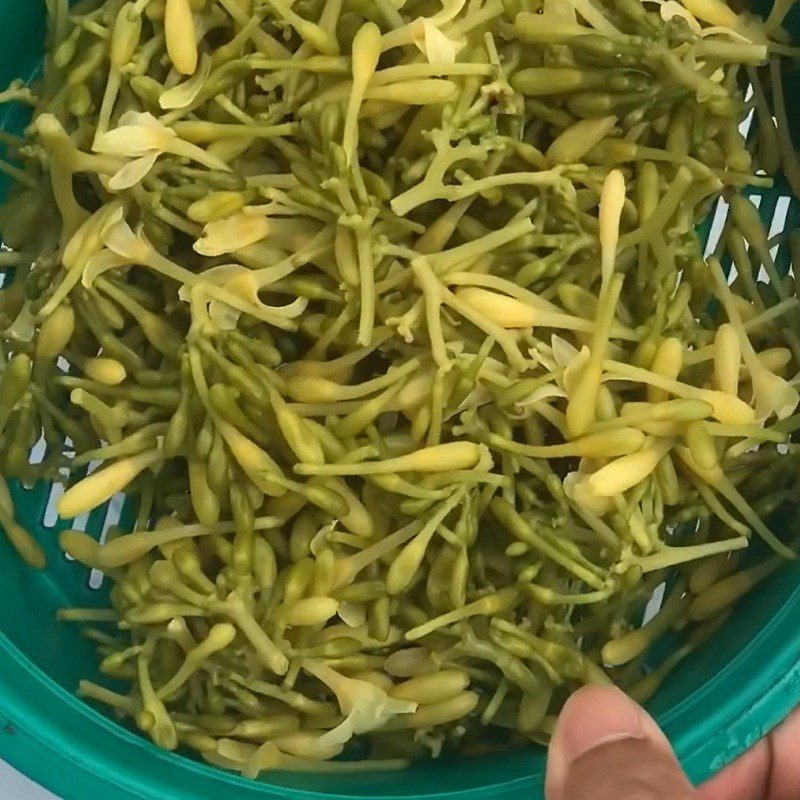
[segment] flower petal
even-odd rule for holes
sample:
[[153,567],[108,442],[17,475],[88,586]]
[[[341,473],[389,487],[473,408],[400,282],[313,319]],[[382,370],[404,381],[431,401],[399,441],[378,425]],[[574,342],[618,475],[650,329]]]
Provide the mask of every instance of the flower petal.
[[160,97],[159,103],[161,108],[165,110],[186,108],[194,101],[206,82],[211,72],[212,60],[208,54],[203,54],[197,70],[189,79],[163,92]]
[[339,604],[338,615],[347,626],[353,628],[358,628],[366,622],[366,609],[364,604],[352,602],[344,601]]
[[225,331],[235,330],[243,312],[219,300],[212,300],[209,304],[209,316],[219,329]]
[[321,662],[311,661],[304,663],[305,670],[324,683],[336,696],[341,711],[347,718],[336,728],[321,737],[319,741],[320,745],[343,744],[355,735],[370,732],[383,726],[395,715],[413,713],[418,707],[417,703],[393,699],[381,688],[366,681],[346,677]]
[[210,169],[230,172],[232,169],[229,164],[218,157],[196,145],[179,138],[177,135],[172,135],[164,149],[174,155],[196,161]]
[[240,213],[224,219],[212,222],[206,225],[202,236],[194,243],[194,250],[203,256],[213,257],[231,253],[260,241],[268,236],[270,229],[270,225],[266,218]]
[[13,323],[6,329],[5,334],[9,339],[24,342],[31,342],[40,323],[38,315],[33,313],[31,309],[32,305],[31,301],[26,300]]
[[528,405],[536,404],[541,401],[548,400],[555,398],[563,398],[567,397],[566,391],[560,387],[552,383],[547,383],[537,389],[528,396],[515,403],[516,406],[523,408]]
[[171,141],[176,138],[174,132],[162,124],[151,114],[147,112],[132,112],[123,113],[118,127],[103,134],[94,144],[94,150],[99,153],[133,157],[142,156],[152,150],[165,150]]
[[458,52],[465,46],[465,42],[452,39],[448,37],[438,28],[430,23],[425,26],[425,48],[427,57],[430,63],[454,63]]
[[268,311],[277,317],[285,319],[294,319],[302,315],[308,305],[308,298],[297,297],[294,301],[282,306],[273,306],[264,304],[259,301],[259,305],[264,309]]
[[569,472],[565,478],[563,484],[566,495],[576,504],[590,512],[602,517],[611,510],[613,504],[611,498],[598,496],[592,491],[588,482],[589,474],[578,472]]
[[792,414],[800,402],[800,394],[788,381],[764,368],[759,368],[751,375],[757,420],[764,420],[775,414],[779,420],[784,419]]
[[721,26],[711,26],[713,27],[703,28],[700,32],[700,36],[704,38],[713,35],[725,35],[734,40],[749,44],[754,43],[752,38],[749,38],[737,31]]
[[551,338],[551,345],[555,362],[561,367],[566,368],[579,353],[578,349],[565,339],[557,334],[553,334]]
[[152,252],[152,247],[142,232],[135,233],[125,220],[120,220],[115,224],[108,228],[104,235],[103,240],[106,247],[117,255],[126,259],[131,263],[145,263]]
[[83,271],[82,280],[83,287],[91,288],[97,277],[110,270],[130,265],[131,261],[107,249],[103,249],[92,257],[87,263]]
[[205,270],[201,273],[203,283],[207,283],[219,286],[224,286],[232,279],[241,274],[247,274],[251,271],[239,263],[230,263],[228,264],[219,265]]
[[121,126],[125,126],[134,125],[147,127],[157,131],[163,131],[168,130],[154,115],[149,112],[144,112],[131,110],[122,114],[119,121]]
[[343,747],[348,742],[352,739],[355,734],[352,721],[349,715],[337,726],[320,736],[316,743],[321,752],[339,746]]
[[68,271],[79,264],[83,267],[90,257],[101,249],[107,232],[122,220],[124,216],[124,208],[120,201],[115,200],[111,203],[103,206],[99,209],[79,228],[66,245],[62,258],[63,267]]
[[[257,292],[257,286],[250,270],[239,264],[228,264],[215,267],[203,272],[202,276],[205,283],[222,287],[235,296],[242,299],[246,305],[259,306],[260,302]],[[243,310],[232,306],[219,299],[212,299],[209,303],[209,317],[223,330],[235,330]],[[183,300],[187,300],[189,287],[185,286],[180,289],[179,295]]]
[[129,125],[116,128],[102,135],[95,144],[94,150],[99,153],[130,157],[138,157],[146,154],[153,150],[163,151],[168,141],[163,133],[146,126],[136,125]]
[[143,180],[153,167],[160,154],[160,150],[153,150],[148,153],[127,163],[114,175],[110,179],[107,185],[110,192],[120,192],[135,186]]
[[422,22],[420,33],[416,33],[413,38],[416,45],[425,56],[429,63],[437,63],[450,64],[454,63],[459,52],[465,46],[465,42],[448,38],[431,20],[425,19]]
[[565,368],[562,379],[563,388],[571,395],[574,392],[586,365],[590,358],[591,354],[588,346],[583,346],[581,350],[575,356]]
[[442,0],[442,10],[430,19],[438,26],[442,25],[454,19],[462,10],[466,4],[466,0]]
[[675,0],[668,0],[660,6],[660,16],[666,23],[674,18],[678,17],[684,20],[692,31],[696,33],[700,33],[702,28],[699,22],[691,12]]

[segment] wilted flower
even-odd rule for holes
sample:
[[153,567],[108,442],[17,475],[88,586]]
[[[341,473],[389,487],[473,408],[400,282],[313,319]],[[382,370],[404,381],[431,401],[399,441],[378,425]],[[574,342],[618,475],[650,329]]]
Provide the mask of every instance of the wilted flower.
[[199,279],[195,274],[162,256],[148,240],[141,226],[134,232],[125,220],[120,217],[104,229],[102,239],[103,249],[93,255],[85,265],[82,271],[82,284],[89,288],[98,276],[111,269],[133,265],[146,266],[184,285],[192,285]]
[[367,616],[365,604],[348,601],[343,601],[339,606],[338,615],[343,622],[349,627],[353,628],[357,628],[365,624]]
[[122,115],[119,126],[99,137],[94,146],[95,152],[125,157],[132,159],[108,180],[109,191],[122,191],[139,183],[149,172],[162,154],[169,153],[195,161],[211,169],[230,171],[230,167],[223,161],[207,153],[197,146],[180,139],[174,131],[164,125],[148,112],[138,112],[130,111]]
[[576,389],[584,370],[590,359],[591,353],[588,347],[584,345],[580,351],[576,351],[564,366],[564,371],[560,381],[567,394],[572,395]]
[[702,28],[697,19],[682,5],[674,0],[668,0],[660,6],[660,15],[663,20],[667,22],[677,17],[683,19],[694,33],[700,33]]
[[210,222],[205,226],[202,236],[194,243],[194,250],[199,254],[210,257],[214,257],[237,251],[254,244],[266,238],[270,231],[270,224],[266,217],[247,213],[243,211],[226,218]]
[[345,677],[323,663],[316,661],[307,661],[304,665],[305,670],[325,684],[335,694],[342,713],[346,717],[343,722],[319,738],[318,743],[321,748],[325,749],[336,744],[344,744],[355,735],[369,732],[381,728],[396,715],[414,713],[418,707],[418,703],[390,698],[386,692],[372,683]]
[[68,295],[81,279],[85,268],[96,255],[102,251],[104,237],[107,231],[124,218],[124,208],[121,202],[115,201],[101,207],[82,224],[68,242],[64,250],[62,261],[66,274],[40,313],[43,318],[49,316]]
[[420,26],[412,35],[415,44],[425,56],[429,63],[442,64],[450,64],[454,63],[458,54],[465,46],[465,41],[449,38],[437,25],[432,19],[421,19]]
[[735,300],[735,296],[731,291],[719,261],[715,258],[709,258],[708,265],[715,281],[718,297],[725,308],[728,317],[739,337],[743,360],[749,371],[753,390],[753,401],[757,420],[764,421],[774,414],[782,420],[792,414],[800,402],[800,394],[791,383],[768,369],[760,360],[749,338]]
[[579,470],[568,473],[563,482],[564,489],[567,497],[580,507],[587,510],[596,515],[602,517],[610,511],[613,505],[611,498],[599,496],[593,492],[589,480],[592,474]]
[[212,58],[207,54],[203,54],[196,72],[185,81],[163,92],[160,97],[159,102],[160,107],[165,110],[180,109],[186,108],[194,101],[205,84],[211,72],[212,66]]
[[205,295],[210,317],[222,330],[230,330],[235,328],[242,313],[247,313],[256,318],[285,329],[294,329],[293,320],[304,312],[308,303],[306,298],[298,298],[284,306],[270,306],[262,302],[258,294],[261,287],[254,273],[240,264],[225,264],[206,270],[198,276],[191,283],[186,282],[178,296],[183,300],[189,302],[192,285],[198,287]]
[[757,358],[748,360],[755,404],[756,417],[760,420],[765,420],[774,413],[780,421],[792,414],[800,402],[800,395],[793,385],[782,377],[768,370]]
[[429,63],[450,64],[455,62],[457,54],[462,50],[466,43],[449,37],[442,29],[458,15],[466,4],[466,0],[443,0],[441,11],[430,17],[419,17],[406,25],[383,35],[383,49],[386,50],[412,41],[423,54]]

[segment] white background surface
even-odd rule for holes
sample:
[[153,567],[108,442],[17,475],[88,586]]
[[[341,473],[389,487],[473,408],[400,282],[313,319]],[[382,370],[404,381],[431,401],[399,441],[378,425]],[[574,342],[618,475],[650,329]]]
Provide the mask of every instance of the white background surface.
[[7,800],[58,800],[55,796],[35,784],[4,763],[0,761],[0,798]]

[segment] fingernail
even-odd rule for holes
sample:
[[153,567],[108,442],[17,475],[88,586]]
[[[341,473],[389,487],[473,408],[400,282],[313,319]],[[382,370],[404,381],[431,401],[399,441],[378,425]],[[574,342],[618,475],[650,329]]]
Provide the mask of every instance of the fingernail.
[[[608,689],[604,695],[598,695],[596,705],[588,704],[584,696],[579,708],[572,709],[580,715],[580,719],[565,727],[561,745],[564,760],[568,763],[577,759],[594,749],[616,742],[632,739],[641,739],[645,738],[640,711],[637,705],[623,693],[615,691],[611,694]],[[568,719],[571,715],[570,700],[562,712]]]

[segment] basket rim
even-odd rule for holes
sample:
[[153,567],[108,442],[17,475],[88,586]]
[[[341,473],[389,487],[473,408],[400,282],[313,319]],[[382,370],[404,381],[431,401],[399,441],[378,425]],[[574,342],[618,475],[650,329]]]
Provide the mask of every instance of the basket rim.
[[[6,635],[0,632],[0,758],[65,800],[83,800],[88,797],[118,800],[209,800],[235,791],[237,800],[378,800],[378,795],[316,791],[269,783],[257,783],[176,754],[164,752],[143,737],[131,732],[65,689],[22,653]],[[800,702],[800,626],[792,623],[800,617],[800,579],[771,618],[725,668],[656,718],[671,740],[686,771],[695,782],[702,781],[737,757],[779,722]],[[543,758],[531,759],[527,776],[508,779],[497,769],[481,786],[420,794],[382,793],[379,800],[435,800],[505,800],[525,792],[534,799],[541,790]],[[800,578],[800,563],[791,568],[795,579]]]
[[[0,757],[64,799],[91,796],[86,783],[102,788],[104,800],[162,800],[166,797],[197,800],[236,790],[239,800],[290,798],[297,800],[366,800],[364,793],[307,790],[264,782],[253,782],[174,753],[164,752],[142,737],[127,730],[55,682],[16,647],[4,634],[0,634]],[[800,613],[800,585],[796,586],[769,622],[725,668],[657,718],[673,744],[684,767],[694,782],[702,781],[740,755],[780,721],[800,702],[800,626],[785,624]],[[520,778],[492,780],[478,787],[411,795],[418,800],[445,798],[452,800],[502,800],[525,790],[530,795],[541,789],[543,774],[536,758],[528,775]],[[411,797],[399,790],[397,794],[385,793],[373,797]]]

